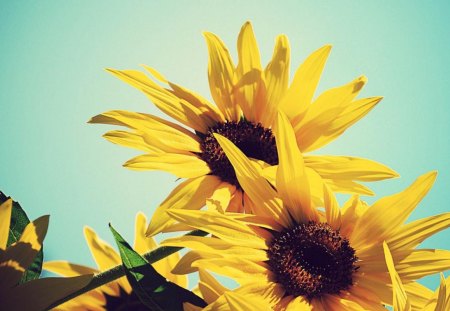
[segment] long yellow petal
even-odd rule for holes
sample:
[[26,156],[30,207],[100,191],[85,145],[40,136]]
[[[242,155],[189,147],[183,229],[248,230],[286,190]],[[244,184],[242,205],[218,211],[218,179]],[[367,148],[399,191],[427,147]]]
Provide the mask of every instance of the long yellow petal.
[[171,173],[180,178],[194,178],[208,174],[210,171],[208,164],[193,154],[191,155],[172,153],[161,153],[159,154],[146,154],[135,157],[127,161],[123,166],[130,169],[139,170],[162,170]]
[[244,295],[234,292],[226,292],[224,295],[228,303],[230,311],[265,311],[263,310],[269,311],[273,309],[268,305],[264,304],[260,297],[251,295]]
[[276,43],[271,62],[266,66],[264,73],[265,82],[267,94],[267,102],[265,107],[261,111],[258,118],[265,127],[271,127],[275,120],[279,104],[284,95],[287,90],[289,79],[290,57],[290,48],[288,39],[285,35],[281,35],[276,38]]
[[47,261],[49,262],[44,262],[42,267],[43,269],[63,276],[68,277],[77,276],[85,274],[94,274],[98,273],[98,270],[85,266],[71,263],[67,261]]
[[433,274],[448,270],[450,269],[450,251],[445,250],[427,249],[408,251],[409,254],[405,257],[397,260],[398,257],[403,257],[401,253],[397,254],[393,253],[393,255],[396,260],[396,269],[403,281],[413,281],[422,277]]
[[422,241],[438,232],[447,228],[450,226],[450,213],[446,213],[444,214],[436,215],[414,221],[403,226],[387,241],[389,243],[391,251],[403,249],[412,249],[419,245]]
[[236,105],[233,99],[233,89],[234,65],[228,50],[220,38],[213,34],[205,31],[204,35],[208,48],[209,59],[208,62],[208,76],[211,94],[218,107],[228,121],[238,121],[240,116],[240,110],[238,105]]
[[163,245],[167,246],[178,247],[184,247],[192,249],[201,252],[208,252],[210,253],[219,252],[221,256],[225,257],[228,256],[235,256],[248,259],[249,260],[258,261],[262,262],[268,260],[267,254],[265,250],[250,248],[245,246],[232,244],[224,240],[218,239],[214,239],[207,237],[183,236],[176,238],[171,238],[164,240]]
[[207,198],[211,196],[216,188],[222,183],[217,177],[210,175],[205,175],[195,178],[186,180],[178,185],[160,205],[155,211],[148,228],[146,234],[152,236],[164,230],[169,226],[175,222],[166,212],[169,209],[201,209],[205,204]]
[[85,286],[91,281],[93,275],[84,275],[82,276],[67,278],[48,278],[33,280],[11,289],[0,294],[0,298],[2,310],[16,310],[39,311],[46,309],[51,304]]
[[346,156],[332,156],[310,155],[305,157],[304,155],[305,165],[315,170],[321,177],[328,179],[352,180],[365,181],[376,181],[400,176],[396,172],[384,165],[368,159]]
[[344,85],[330,89],[321,94],[311,105],[305,117],[298,123],[296,122],[295,130],[301,130],[305,126],[315,120],[315,123],[321,124],[325,123],[323,119],[333,112],[335,117],[340,115],[342,111],[348,109],[347,105],[349,105],[358,94],[367,82],[367,78],[365,76],[361,76]]
[[191,226],[210,233],[227,242],[232,243],[238,246],[245,246],[258,249],[267,249],[267,246],[264,240],[257,236],[250,227],[223,214],[213,211],[197,211],[174,209],[166,211],[169,215],[179,221],[190,225]]
[[402,280],[396,270],[392,256],[388,246],[384,241],[383,245],[386,263],[390,274],[393,288],[393,303],[394,311],[411,311],[411,306],[409,300],[403,287]]
[[252,121],[256,121],[256,107],[258,92],[262,83],[262,70],[258,46],[250,22],[246,22],[242,27],[238,39],[238,57],[239,61],[236,70],[238,81],[237,83],[240,87],[236,95],[237,102],[239,103],[247,120]]
[[327,222],[334,230],[340,229],[341,225],[341,213],[338,202],[337,202],[336,198],[332,192],[326,184],[324,184],[324,204]]
[[364,195],[373,196],[374,192],[367,187],[357,182],[352,181],[348,180],[330,179],[323,179],[324,183],[326,183],[334,193],[335,192],[350,194],[355,195],[355,194],[360,195]]
[[100,271],[104,271],[109,269],[117,265],[121,264],[121,260],[119,255],[117,253],[109,244],[102,240],[98,237],[94,230],[86,226],[85,225],[84,232],[85,238],[91,253],[95,262]]
[[235,169],[236,175],[240,185],[253,202],[259,208],[260,215],[265,216],[271,216],[282,224],[289,224],[289,219],[279,200],[275,191],[257,169],[257,167],[231,142],[226,138],[217,134],[213,134],[217,140]]
[[108,71],[120,79],[133,86],[145,93],[150,100],[162,111],[176,120],[187,126],[204,133],[208,130],[208,128],[216,123],[216,120],[201,111],[199,108],[183,99],[181,99],[169,91],[158,85],[143,73],[135,70],[120,70],[108,69]]
[[[374,203],[359,219],[355,226],[353,234],[351,238],[352,244],[355,249],[361,249],[371,244],[379,242],[384,240],[388,240],[399,228],[405,221],[418,204],[431,188],[436,178],[436,172],[429,172],[419,177],[413,184],[403,191],[397,194],[385,197]],[[391,221],[386,221],[387,218]]]
[[304,135],[298,140],[304,140],[305,151],[311,151],[319,148],[329,143],[341,135],[350,127],[372,110],[382,99],[382,97],[372,97],[370,98],[366,98],[354,101],[349,104],[347,109],[343,109],[340,115],[336,116],[332,116],[332,114],[324,114],[322,123],[311,124],[310,128],[305,126],[305,130],[302,135]]
[[305,223],[309,221],[317,221],[317,214],[315,209],[311,205],[311,195],[309,182],[305,170],[303,157],[297,145],[296,141],[295,134],[289,121],[281,111],[277,118],[276,126],[274,130],[276,139],[279,162],[277,173],[277,189],[279,194],[293,216],[297,223]]
[[201,152],[199,143],[200,139],[198,136],[184,128],[174,123],[152,115],[127,111],[113,110],[92,118],[89,122],[92,123],[99,123],[112,122],[138,130],[143,133],[143,138],[146,143],[151,146],[153,145],[166,152]]
[[297,310],[308,311],[312,310],[312,308],[311,304],[306,301],[302,296],[298,296],[290,301],[287,306],[286,311],[295,311]]
[[12,205],[13,203],[11,198],[10,198],[0,205],[0,250],[2,249],[6,249],[7,242],[9,233],[10,224],[12,209]]
[[203,297],[208,304],[212,303],[216,300],[223,294],[227,291],[227,288],[225,287],[219,282],[209,273],[205,270],[200,268],[199,271],[199,289]]
[[290,119],[302,117],[309,107],[320,79],[322,72],[331,49],[331,45],[327,45],[313,52],[297,70],[294,76],[294,78],[287,92],[281,102],[280,105],[281,110],[287,114]]
[[163,150],[158,148],[153,145],[149,145],[144,139],[144,133],[139,131],[135,131],[133,132],[117,130],[113,130],[105,133],[103,136],[105,139],[115,144],[143,151],[149,153],[163,153]]
[[214,120],[218,122],[224,122],[225,120],[221,112],[213,105],[207,100],[199,94],[184,87],[169,81],[153,68],[143,65],[144,68],[155,78],[160,81],[169,85],[173,90],[167,90],[179,98],[185,100],[195,106],[204,115],[209,119]]
[[151,251],[157,247],[156,243],[153,239],[146,236],[147,220],[145,215],[141,212],[136,214],[135,225],[135,235],[133,249],[140,254]]
[[233,279],[242,284],[249,282],[250,283],[255,282],[259,279],[264,279],[267,273],[267,268],[252,261],[244,259],[234,257],[228,257],[226,258],[220,258],[202,259],[197,261],[193,263],[193,266],[206,269],[221,275],[229,277]]
[[172,271],[175,274],[187,274],[195,272],[199,270],[199,268],[193,266],[193,263],[199,260],[207,258],[217,258],[221,256],[217,252],[213,253],[202,252],[194,251],[188,251],[179,261],[173,268]]

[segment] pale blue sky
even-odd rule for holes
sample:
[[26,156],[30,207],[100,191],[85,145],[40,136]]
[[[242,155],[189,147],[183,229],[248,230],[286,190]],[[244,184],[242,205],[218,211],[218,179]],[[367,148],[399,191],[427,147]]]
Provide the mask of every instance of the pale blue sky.
[[[138,153],[106,142],[100,137],[110,127],[85,124],[91,116],[110,109],[124,109],[162,115],[143,95],[106,73],[103,68],[138,68],[139,64],[147,64],[159,70],[171,80],[195,90],[209,98],[209,89],[206,76],[207,54],[202,32],[206,30],[216,33],[225,41],[234,55],[238,31],[246,20],[252,21],[260,47],[263,61],[267,62],[271,54],[275,36],[281,32],[289,36],[292,53],[292,72],[309,53],[325,44],[332,43],[333,49],[318,91],[345,83],[361,74],[367,75],[370,81],[361,95],[366,96],[384,95],[385,99],[365,118],[320,153],[363,156],[388,164],[401,174],[402,178],[376,184],[372,188],[381,196],[401,190],[421,174],[433,169],[439,170],[439,177],[434,188],[411,217],[416,218],[449,211],[450,153],[450,110],[449,105],[450,43],[448,15],[450,6],[446,1],[434,2],[432,6],[422,1],[320,1],[197,1],[17,1],[0,3],[1,72],[0,95],[0,134],[2,145],[0,172],[0,189],[20,202],[33,219],[43,214],[51,214],[50,228],[45,245],[46,260],[64,259],[83,264],[94,265],[81,233],[84,225],[92,226],[105,240],[112,241],[107,225],[109,221],[127,238],[132,241],[135,212],[142,210],[149,216],[175,185],[175,177],[165,173],[128,171],[120,165]],[[450,230],[435,236],[424,243],[424,247],[449,248]],[[426,284],[436,286],[438,278],[431,278]]]

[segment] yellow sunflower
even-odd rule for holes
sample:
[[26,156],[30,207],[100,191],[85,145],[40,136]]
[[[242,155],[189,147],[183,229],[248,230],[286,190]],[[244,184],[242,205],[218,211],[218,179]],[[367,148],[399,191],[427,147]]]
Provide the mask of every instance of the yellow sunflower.
[[[6,199],[0,206],[0,310],[25,310],[32,311],[43,310],[54,302],[87,285],[91,279],[93,275],[86,275],[73,278],[49,278],[37,279],[20,284],[19,283],[24,273],[33,262],[40,250],[47,231],[49,220],[49,216],[43,216],[28,224],[25,228],[17,242],[13,243],[7,247],[8,235],[14,233],[10,229],[13,202],[11,198]],[[4,194],[0,192],[0,198]]]
[[[384,251],[386,262],[391,278],[393,289],[393,311],[411,311],[411,303],[403,285],[400,277],[396,270],[391,253],[387,244],[384,242]],[[439,288],[433,293],[427,301],[424,301],[419,309],[426,311],[446,311],[450,310],[450,277],[445,278],[441,273],[441,279]]]
[[[175,273],[187,273],[198,267],[233,278],[241,285],[238,291],[258,296],[270,303],[275,310],[385,310],[383,305],[392,305],[392,287],[383,252],[383,242],[387,241],[392,253],[393,263],[408,295],[413,310],[419,310],[430,297],[430,290],[415,282],[418,278],[450,269],[450,251],[430,249],[415,249],[423,240],[450,225],[450,213],[430,217],[405,224],[406,219],[430,189],[437,174],[432,172],[423,175],[404,191],[381,199],[369,206],[354,196],[341,209],[331,191],[324,185],[324,209],[315,205],[310,195],[311,183],[305,171],[305,166],[298,148],[295,133],[286,117],[280,114],[275,129],[278,151],[279,164],[276,176],[276,191],[264,177],[260,169],[256,166],[235,146],[228,139],[216,134],[217,139],[235,169],[240,185],[256,206],[255,215],[225,213],[219,202],[209,201],[210,209],[206,211],[176,210],[166,211],[176,220],[212,234],[215,237],[182,237],[169,239],[162,245],[183,246],[196,250],[194,254],[186,254],[175,269]],[[215,310],[224,299],[220,299],[209,310]]]
[[[77,297],[55,308],[54,310],[89,310],[93,311],[100,310],[129,310],[148,310],[148,308],[142,305],[125,277],[116,280]],[[88,273],[95,274],[109,269],[122,263],[120,256],[109,244],[101,240],[92,229],[85,227],[84,232],[87,243],[98,268],[96,269],[63,261],[53,261],[45,262],[43,266],[45,270],[65,276],[74,276]],[[145,233],[147,222],[144,214],[138,213],[136,217],[134,249],[140,254],[145,253],[153,249],[157,246],[153,239],[145,237]],[[156,270],[170,281],[186,288],[187,284],[187,280],[186,276],[174,275],[170,271],[175,265],[179,258],[179,254],[175,253],[153,264],[153,266]]]
[[[163,170],[185,179],[157,209],[146,233],[151,235],[164,231],[170,231],[174,221],[164,213],[169,208],[201,209],[207,198],[219,199],[230,212],[253,211],[253,206],[236,176],[232,166],[214,136],[216,132],[226,137],[238,146],[244,154],[260,165],[276,165],[279,161],[272,127],[278,108],[286,113],[295,130],[295,139],[302,153],[316,150],[337,138],[348,128],[369,112],[383,98],[377,97],[355,99],[368,80],[363,75],[342,86],[331,89],[313,99],[322,72],[331,49],[329,44],[312,53],[298,69],[289,86],[290,49],[287,37],[283,34],[277,37],[272,58],[266,67],[262,67],[258,48],[251,24],[247,22],[243,25],[238,38],[238,62],[236,66],[223,42],[215,35],[208,32],[204,33],[209,52],[208,75],[211,94],[216,106],[196,93],[169,81],[153,69],[143,66],[152,77],[138,71],[107,69],[115,76],[140,90],[162,111],[182,125],[152,115],[119,110],[109,111],[94,117],[88,122],[118,125],[128,127],[130,131],[114,130],[106,133],[103,137],[114,143],[146,152],[126,162],[125,167],[138,170]],[[305,155],[304,160],[307,174],[326,183],[333,191],[371,195],[372,191],[356,181],[375,181],[398,176],[395,172],[385,166],[373,161],[357,157]],[[320,193],[313,193],[313,197],[320,197]],[[164,88],[157,81],[169,87]]]
[[[142,305],[137,297],[133,292],[131,287],[126,278],[127,277],[123,277],[113,282],[107,284],[75,298],[53,309],[62,311],[67,310],[74,311],[78,310],[82,311],[87,310],[93,311],[100,310],[129,310],[131,307],[133,311],[148,310],[148,308]],[[98,268],[96,269],[71,263],[64,261],[55,261],[45,262],[43,266],[45,270],[65,276],[73,276],[86,273],[95,274],[121,264],[120,256],[110,245],[100,239],[92,229],[85,227],[85,236],[88,244]],[[221,297],[224,301],[224,305],[230,306],[230,310],[234,310],[234,306],[245,300],[248,304],[249,298],[238,293],[231,292],[217,281],[213,276],[203,269],[199,269],[199,280],[198,285],[194,291],[197,295],[203,298],[207,304],[212,304]],[[139,253],[145,253],[156,248],[157,246],[153,239],[145,237],[145,232],[147,220],[144,214],[138,213],[136,217],[134,249]],[[170,273],[180,258],[177,252],[153,264],[153,267],[161,274],[169,280],[183,287],[187,288],[187,277]],[[183,306],[185,311],[195,311],[203,309],[185,302]],[[256,309],[247,309],[250,311],[261,311]]]

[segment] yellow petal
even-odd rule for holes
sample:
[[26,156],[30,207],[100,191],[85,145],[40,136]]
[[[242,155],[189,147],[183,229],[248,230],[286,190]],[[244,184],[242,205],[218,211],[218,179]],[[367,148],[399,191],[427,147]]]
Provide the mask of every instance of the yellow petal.
[[227,209],[230,202],[232,196],[236,190],[236,187],[226,182],[223,182],[217,187],[210,198],[209,198],[207,203],[214,205],[216,209],[221,210],[222,212],[226,210]]
[[358,100],[351,102],[336,109],[324,112],[306,124],[300,129],[297,131],[298,127],[295,127],[298,139],[299,145],[304,152],[317,149],[327,144],[335,139],[345,132],[345,130],[362,118],[369,112],[381,101],[382,97],[372,97]]
[[289,224],[289,219],[284,209],[283,209],[275,191],[257,169],[255,165],[251,163],[249,159],[231,142],[226,138],[217,134],[213,134],[217,140],[235,169],[236,175],[240,185],[243,189],[246,195],[248,195],[258,209],[259,215],[266,216],[272,216],[276,220],[283,224]]
[[206,31],[204,34],[207,44],[209,57],[208,64],[208,76],[211,94],[218,107],[228,121],[238,121],[240,116],[240,110],[232,98],[234,70],[234,65],[227,49],[219,37]]
[[404,284],[405,291],[411,303],[412,309],[415,310],[422,310],[424,306],[429,300],[429,299],[432,295],[432,292],[426,287],[416,282],[411,282]]
[[362,158],[343,156],[304,156],[305,165],[313,169],[321,176],[326,179],[354,180],[363,181],[376,181],[400,176],[396,172],[384,165],[374,161]]
[[341,227],[340,231],[342,235],[348,238],[350,236],[354,229],[355,224],[361,216],[365,213],[367,209],[367,205],[359,199],[359,196],[355,195],[349,199],[344,205],[341,211]]
[[303,157],[297,145],[295,135],[290,123],[286,116],[281,111],[278,115],[275,129],[274,129],[276,140],[279,162],[277,173],[277,190],[283,201],[293,216],[297,223],[304,223],[317,220],[317,215],[316,210],[311,207],[311,200],[310,185],[305,170]]
[[347,180],[331,179],[323,179],[324,183],[326,183],[330,188],[333,192],[335,192],[355,195],[353,194],[364,195],[373,196],[374,194],[372,190],[371,190],[367,187],[359,183],[352,181]]
[[199,137],[186,129],[174,123],[152,115],[127,111],[113,110],[92,118],[89,122],[92,123],[100,123],[99,121],[112,120],[117,124],[126,126],[133,129],[138,130],[143,134],[142,138],[148,145],[156,147],[166,152],[201,152],[200,148]]
[[210,233],[218,237],[223,240],[238,246],[245,246],[258,249],[266,249],[267,247],[264,240],[257,236],[251,228],[244,224],[218,212],[206,211],[197,211],[174,209],[166,211],[169,215],[179,221],[190,225],[191,226]]
[[43,241],[47,232],[49,220],[49,216],[47,214],[46,216],[42,216],[30,223],[26,226],[19,240],[8,247],[1,255],[1,261],[14,261],[17,268],[13,269],[9,275],[8,279],[4,278],[2,283],[2,287],[12,287],[19,281],[22,275],[16,271],[24,271],[31,265],[42,246]]
[[299,296],[291,300],[287,306],[286,311],[295,311],[297,310],[308,311],[312,310],[312,306],[301,296]]
[[173,153],[161,153],[159,154],[146,154],[135,157],[126,162],[124,166],[130,169],[139,170],[162,170],[171,173],[180,178],[194,178],[208,174],[210,171],[208,164],[195,155],[189,155]]
[[402,280],[396,270],[393,259],[388,246],[384,241],[383,245],[386,263],[390,274],[393,288],[393,303],[394,311],[407,311],[411,310],[411,306],[409,300],[403,287]]
[[172,273],[177,274],[187,274],[195,272],[199,270],[199,268],[193,266],[193,263],[201,259],[210,258],[216,258],[221,256],[217,253],[218,252],[212,253],[193,251],[188,251],[180,260],[174,267],[172,270]]
[[66,277],[78,276],[84,274],[94,274],[98,273],[98,270],[85,266],[74,264],[67,261],[47,261],[49,262],[44,262],[42,267],[43,269]]
[[245,211],[244,205],[243,192],[240,190],[236,190],[233,195],[229,203],[227,208],[227,212],[244,213]]
[[220,258],[202,259],[197,261],[193,263],[193,266],[206,269],[216,273],[222,275],[235,279],[238,283],[255,282],[259,279],[263,279],[267,273],[267,268],[252,261],[240,258],[232,257],[226,258]]
[[173,238],[166,239],[162,244],[166,246],[179,247],[184,247],[195,250],[201,252],[205,252],[209,253],[220,252],[220,256],[236,256],[250,260],[262,262],[268,260],[267,254],[265,250],[251,248],[245,246],[235,245],[223,240],[208,237],[182,236],[181,237]]
[[336,198],[327,185],[324,184],[324,203],[326,215],[327,222],[334,230],[340,229],[341,225],[341,213],[338,202],[337,202]]
[[129,132],[128,131],[112,130],[104,134],[103,137],[112,143],[131,148],[143,151],[149,153],[162,153],[162,150],[153,145],[149,145],[144,139],[144,133],[139,131]]
[[209,119],[214,120],[217,122],[224,122],[225,120],[221,112],[207,100],[201,96],[197,93],[177,84],[171,82],[166,79],[158,72],[156,70],[145,65],[142,66],[155,78],[162,82],[167,84],[173,89],[168,91],[182,99],[190,103],[200,110],[203,115]]
[[264,304],[260,297],[251,295],[244,295],[234,292],[226,292],[224,295],[228,303],[230,311],[262,311],[264,310],[269,311],[273,309],[268,305]]
[[331,45],[326,45],[311,54],[297,70],[294,76],[294,78],[287,92],[281,102],[280,105],[281,110],[287,114],[290,119],[295,118],[293,117],[301,118],[310,106],[313,97],[329,54],[331,50]]
[[210,175],[206,175],[184,181],[173,190],[165,200],[156,210],[151,220],[148,228],[146,234],[152,236],[164,230],[170,225],[175,221],[166,214],[167,209],[200,209],[205,205],[206,199],[212,195],[214,191],[222,183],[217,177]]
[[217,122],[212,118],[208,117],[208,114],[203,113],[199,108],[185,100],[179,98],[169,91],[161,87],[141,72],[132,70],[120,70],[108,69],[113,75],[135,87],[145,93],[150,100],[161,110],[165,113],[181,123],[198,131],[205,133],[209,127],[215,124]]
[[266,127],[271,127],[276,118],[278,105],[287,90],[289,79],[290,55],[290,50],[288,38],[284,35],[279,35],[276,40],[276,44],[271,61],[265,69],[264,73],[267,96],[267,102],[264,108],[258,117],[261,123]]
[[420,249],[407,252],[407,256],[403,257],[402,253],[393,254],[396,261],[396,269],[403,281],[413,281],[422,277],[450,269],[450,251],[445,250],[427,249]]
[[91,253],[95,262],[100,271],[104,271],[109,269],[122,263],[120,257],[114,249],[107,243],[99,238],[95,232],[90,227],[84,226],[84,232],[85,238]]
[[252,121],[256,121],[256,114],[255,107],[258,90],[262,81],[262,76],[261,78],[262,71],[259,51],[250,21],[246,22],[242,27],[238,39],[238,56],[239,62],[236,71],[239,85],[243,84],[237,93],[237,101],[240,105],[247,120]]
[[436,215],[422,219],[417,220],[407,224],[401,227],[388,241],[391,250],[405,249],[412,249],[419,245],[422,241],[438,232],[447,228],[450,226],[450,213],[446,213],[444,214]]
[[0,299],[2,302],[2,309],[7,310],[16,310],[39,311],[43,310],[58,300],[86,286],[92,280],[92,275],[85,275],[81,276],[68,278],[49,278],[33,280],[17,286],[6,292],[0,293]]
[[[352,246],[356,249],[361,249],[369,245],[380,241],[387,240],[394,234],[405,221],[418,204],[431,188],[436,178],[436,172],[430,172],[419,177],[413,184],[403,191],[397,194],[385,197],[374,203],[361,217],[356,224],[351,240]],[[391,221],[386,221],[387,218]]]
[[6,248],[9,232],[10,223],[12,210],[12,205],[13,203],[11,198],[10,198],[0,205],[0,249],[6,249]]
[[223,294],[228,290],[209,273],[203,269],[199,269],[199,289],[202,294],[202,296],[208,304],[209,304],[215,301]]
[[296,122],[296,126],[294,128],[299,131],[308,124],[313,123],[322,125],[327,122],[331,115],[338,116],[349,107],[347,107],[358,94],[367,82],[367,78],[365,76],[361,76],[342,86],[330,89],[321,94],[310,107],[305,117],[300,120],[300,122]]
[[142,212],[138,212],[136,216],[135,223],[135,231],[134,250],[140,254],[148,252],[158,247],[153,239],[146,236],[147,220],[145,216]]
[[443,274],[441,272],[441,280],[439,289],[438,294],[437,302],[435,311],[444,311],[449,310],[450,306],[450,301],[448,293],[448,285],[444,278]]

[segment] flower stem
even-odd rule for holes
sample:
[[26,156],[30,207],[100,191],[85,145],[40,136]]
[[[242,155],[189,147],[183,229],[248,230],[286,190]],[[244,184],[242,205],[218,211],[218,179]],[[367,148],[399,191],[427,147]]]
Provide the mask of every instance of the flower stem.
[[[89,284],[75,292],[55,302],[46,309],[49,310],[74,298],[87,292],[106,284],[115,280],[125,275],[125,270],[123,269],[123,265],[119,265],[110,269],[95,275],[94,276]],[[182,247],[173,247],[163,246],[142,255],[150,264],[154,263],[182,249]],[[205,236],[209,233],[199,230],[195,230],[187,233],[186,235],[197,236]]]

